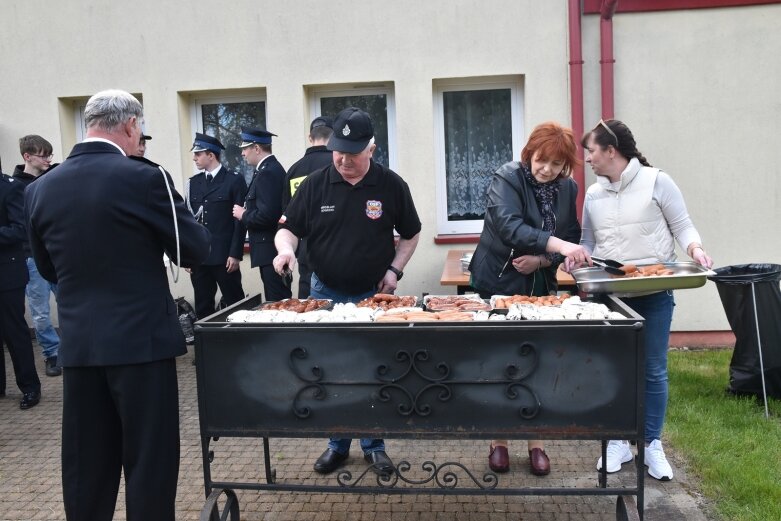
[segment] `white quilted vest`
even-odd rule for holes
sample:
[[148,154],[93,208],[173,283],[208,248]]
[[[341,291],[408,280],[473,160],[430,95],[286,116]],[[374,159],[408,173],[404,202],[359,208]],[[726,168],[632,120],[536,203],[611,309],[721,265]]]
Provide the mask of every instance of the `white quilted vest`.
[[659,169],[641,166],[637,159],[633,159],[622,176],[618,192],[614,189],[606,178],[600,177],[598,183],[589,187],[589,211],[596,241],[593,256],[617,260],[625,263],[640,264],[663,262],[674,262],[676,258],[674,239],[660,208],[653,199],[653,192]]

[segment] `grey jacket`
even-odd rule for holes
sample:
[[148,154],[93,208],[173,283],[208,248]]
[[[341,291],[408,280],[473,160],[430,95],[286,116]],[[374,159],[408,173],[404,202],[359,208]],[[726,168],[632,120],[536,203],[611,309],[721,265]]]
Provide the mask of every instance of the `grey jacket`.
[[[531,295],[534,275],[524,275],[515,270],[509,260],[524,255],[536,255],[545,253],[546,244],[552,233],[542,230],[543,219],[531,185],[522,175],[520,162],[509,162],[496,171],[487,192],[487,204],[482,234],[470,265],[473,287],[482,293],[509,295],[518,294]],[[581,229],[577,219],[576,201],[577,185],[570,177],[559,180],[561,186],[554,202],[556,223],[553,235],[576,245],[580,241]],[[556,275],[559,262],[542,269],[549,292],[557,290]]]

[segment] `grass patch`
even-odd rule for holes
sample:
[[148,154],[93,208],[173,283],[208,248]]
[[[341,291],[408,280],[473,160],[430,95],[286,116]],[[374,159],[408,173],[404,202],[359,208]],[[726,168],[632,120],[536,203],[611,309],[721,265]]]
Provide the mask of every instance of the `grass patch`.
[[770,419],[765,419],[763,402],[750,397],[735,397],[725,392],[729,379],[729,364],[733,350],[711,350],[707,351],[672,351],[669,356],[670,395],[664,435],[688,463],[688,470],[698,478],[703,494],[713,503],[716,512],[723,520],[738,521],[758,521],[781,520],[781,401],[771,399],[769,403]]

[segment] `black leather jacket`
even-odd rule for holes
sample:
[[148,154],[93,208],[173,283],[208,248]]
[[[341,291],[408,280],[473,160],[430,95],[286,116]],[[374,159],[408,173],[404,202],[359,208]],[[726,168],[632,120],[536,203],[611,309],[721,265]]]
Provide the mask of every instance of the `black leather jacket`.
[[[520,171],[520,162],[509,162],[495,172],[487,193],[487,205],[482,234],[470,265],[473,287],[482,293],[509,295],[518,294],[530,295],[533,287],[534,275],[525,275],[515,270],[508,260],[524,255],[536,255],[546,253],[545,248],[551,233],[542,230],[543,219],[530,183],[526,181]],[[561,185],[555,201],[555,228],[553,235],[563,240],[577,244],[580,240],[581,230],[577,217],[576,203],[577,185],[570,177],[558,180]],[[555,263],[548,268],[541,269],[549,292],[557,290],[556,273],[559,263]]]

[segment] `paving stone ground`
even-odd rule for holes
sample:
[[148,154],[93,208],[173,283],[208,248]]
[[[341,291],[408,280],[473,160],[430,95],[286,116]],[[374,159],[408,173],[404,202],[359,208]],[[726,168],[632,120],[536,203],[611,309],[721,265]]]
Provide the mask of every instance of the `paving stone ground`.
[[[405,495],[237,491],[243,521],[505,521],[615,521],[616,498],[592,496],[541,496]],[[6,354],[7,396],[0,399],[0,521],[64,520],[60,471],[60,439],[62,395],[62,378],[45,376],[39,348],[35,345],[37,366],[43,385],[42,402],[31,410],[21,411],[18,406],[21,395],[15,386],[11,362]],[[177,361],[180,393],[181,459],[177,497],[177,520],[198,520],[205,500],[196,390],[195,368],[190,353]],[[511,441],[511,473],[500,476],[499,487],[595,487],[597,482],[595,463],[599,453],[599,443],[591,441],[550,441],[545,445],[552,462],[552,473],[543,479],[530,475],[524,441]],[[461,463],[478,477],[487,471],[488,441],[437,441],[387,440],[387,452],[396,461],[407,460],[412,468],[404,475],[411,479],[424,479],[427,473],[421,468],[425,461]],[[709,518],[683,468],[683,462],[670,447],[665,447],[675,472],[675,480],[664,484],[646,476],[645,521],[675,520],[705,521]],[[270,443],[271,462],[281,483],[333,485],[336,480],[335,475],[324,477],[312,472],[312,464],[325,447],[325,440],[273,439]],[[264,480],[262,441],[253,439],[221,439],[214,444],[213,479],[258,483]],[[618,473],[609,476],[608,486],[634,486],[635,466],[629,463]],[[356,479],[366,468],[356,444],[346,467]],[[114,520],[125,520],[124,494],[120,491]],[[455,469],[461,487],[472,481],[462,470]],[[361,483],[369,485],[373,478],[370,472]]]

